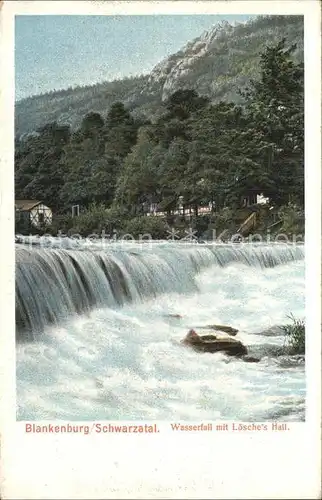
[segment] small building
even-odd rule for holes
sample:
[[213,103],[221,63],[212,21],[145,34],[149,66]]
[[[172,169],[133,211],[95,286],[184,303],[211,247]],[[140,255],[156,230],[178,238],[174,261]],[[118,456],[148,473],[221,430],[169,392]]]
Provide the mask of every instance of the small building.
[[15,217],[17,222],[24,226],[33,226],[36,228],[42,228],[52,223],[52,210],[41,201],[33,200],[15,200]]
[[241,201],[241,205],[242,207],[246,207],[258,204],[260,204],[264,205],[269,203],[269,198],[265,197],[260,189],[251,189],[242,197]]

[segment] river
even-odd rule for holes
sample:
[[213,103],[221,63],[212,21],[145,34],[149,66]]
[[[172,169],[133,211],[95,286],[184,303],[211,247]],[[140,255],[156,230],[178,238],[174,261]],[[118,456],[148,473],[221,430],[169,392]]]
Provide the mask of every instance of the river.
[[[63,245],[54,239],[43,245],[16,244],[16,324],[17,420],[24,420],[177,420],[300,421],[305,419],[305,364],[300,357],[275,356],[276,347],[283,346],[285,340],[279,329],[268,329],[289,322],[288,315],[305,318],[304,269],[304,246],[280,244],[182,244],[174,242],[136,243],[72,242],[65,240]],[[225,324],[239,329],[237,337],[253,352],[262,354],[260,363],[248,363],[221,353],[197,353],[179,344],[190,328],[208,324]]]

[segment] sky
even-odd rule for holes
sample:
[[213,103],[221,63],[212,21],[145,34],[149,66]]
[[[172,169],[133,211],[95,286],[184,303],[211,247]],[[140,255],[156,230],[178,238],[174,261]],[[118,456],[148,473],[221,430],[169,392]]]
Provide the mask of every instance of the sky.
[[231,22],[242,22],[254,16],[240,15],[152,15],[122,16],[38,15],[18,15],[15,24],[15,74],[16,100],[33,95],[78,85],[86,85],[149,72],[159,61],[175,52],[188,42],[223,19]]

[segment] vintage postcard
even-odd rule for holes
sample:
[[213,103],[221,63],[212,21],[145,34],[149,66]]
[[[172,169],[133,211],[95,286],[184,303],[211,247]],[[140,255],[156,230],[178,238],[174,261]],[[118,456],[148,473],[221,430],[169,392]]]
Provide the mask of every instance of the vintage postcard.
[[2,260],[1,265],[1,499],[34,498],[320,498],[321,280],[320,9],[317,0],[274,2],[2,2],[1,9],[1,199]]

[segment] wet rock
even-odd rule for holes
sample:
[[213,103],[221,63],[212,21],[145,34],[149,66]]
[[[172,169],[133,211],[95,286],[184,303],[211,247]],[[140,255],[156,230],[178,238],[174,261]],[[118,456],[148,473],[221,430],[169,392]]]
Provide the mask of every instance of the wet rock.
[[235,356],[240,356],[248,354],[247,348],[241,342],[236,340],[229,337],[221,337],[214,335],[200,335],[195,332],[195,330],[190,330],[187,335],[182,341],[182,344],[186,345],[198,352],[207,352],[211,353],[218,352],[224,352],[227,354]]
[[214,324],[215,325],[209,325],[199,326],[195,328],[202,329],[206,329],[213,330],[226,333],[229,335],[234,336],[236,336],[239,330],[231,327],[229,326],[222,325],[218,325]]
[[276,357],[281,356],[286,354],[286,348],[282,346],[274,344],[261,344],[257,345],[253,345],[249,347],[249,353],[251,356],[263,358],[261,357]]
[[246,362],[253,363],[255,363],[260,362],[260,358],[248,355],[246,355],[242,357],[242,360]]
[[273,326],[271,327],[266,329],[260,332],[256,332],[256,334],[269,337],[280,336],[284,335],[283,334],[283,332],[280,326]]
[[256,357],[267,360],[272,360],[280,366],[287,367],[296,366],[305,363],[305,355],[293,353],[288,346],[284,345],[269,344],[265,343],[265,344],[249,346],[249,352],[250,356]]
[[286,355],[284,356],[280,356],[275,360],[276,364],[282,368],[290,368],[300,366],[305,364],[305,355]]
[[104,387],[104,386],[103,382],[98,379],[95,379],[95,384],[98,389],[103,389]]

